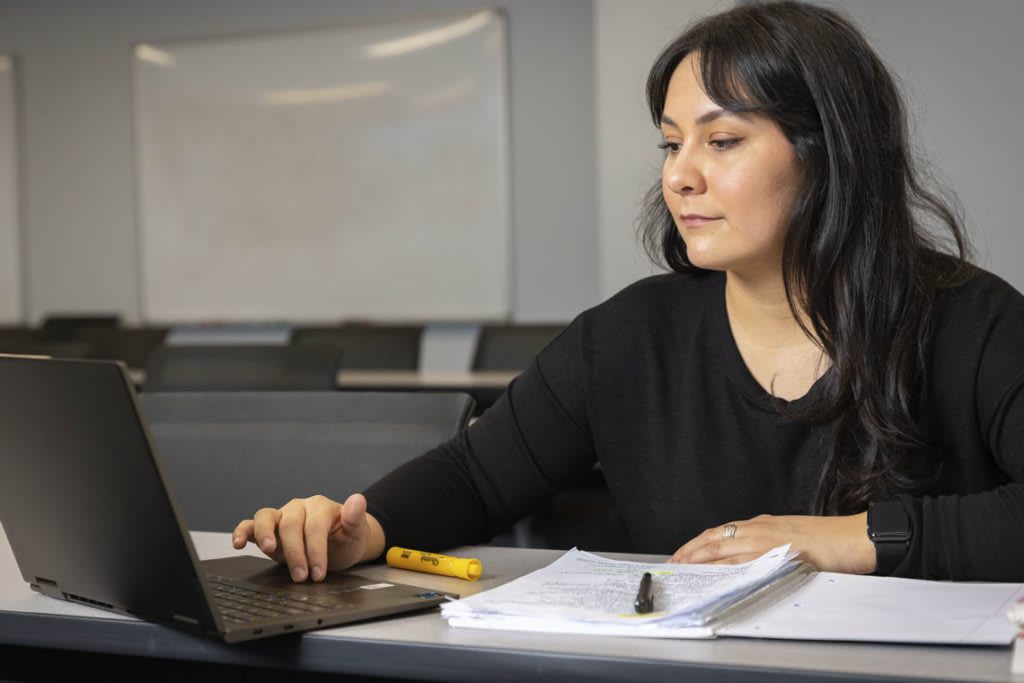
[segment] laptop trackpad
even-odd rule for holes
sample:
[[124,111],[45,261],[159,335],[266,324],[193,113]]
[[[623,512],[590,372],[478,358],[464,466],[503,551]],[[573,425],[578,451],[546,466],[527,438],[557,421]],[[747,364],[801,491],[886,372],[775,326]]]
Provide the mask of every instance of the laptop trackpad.
[[380,585],[379,581],[354,574],[330,572],[323,581],[315,583],[308,581],[301,583],[293,582],[286,568],[268,559],[251,556],[239,556],[205,560],[200,563],[201,570],[208,575],[214,575],[267,588],[284,590],[293,594],[324,598],[333,598],[332,602],[348,602],[346,594],[350,594],[366,586]]

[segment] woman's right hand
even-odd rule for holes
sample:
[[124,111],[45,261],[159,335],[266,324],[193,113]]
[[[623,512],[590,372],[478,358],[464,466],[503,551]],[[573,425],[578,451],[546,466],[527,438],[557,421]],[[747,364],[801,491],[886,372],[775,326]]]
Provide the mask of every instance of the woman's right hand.
[[263,508],[256,512],[253,519],[242,520],[233,532],[233,544],[236,549],[243,549],[248,542],[255,542],[264,553],[277,562],[288,566],[292,579],[298,583],[312,577],[313,582],[323,580],[327,570],[340,571],[360,562],[368,561],[379,557],[384,549],[384,532],[378,521],[366,511],[366,499],[360,494],[351,494],[343,504],[321,495],[292,500],[279,509]]

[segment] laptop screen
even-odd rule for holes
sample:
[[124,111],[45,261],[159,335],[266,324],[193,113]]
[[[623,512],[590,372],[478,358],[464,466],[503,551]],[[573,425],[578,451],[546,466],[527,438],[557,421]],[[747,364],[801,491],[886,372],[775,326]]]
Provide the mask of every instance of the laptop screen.
[[215,628],[203,597],[203,589],[197,575],[195,553],[172,500],[136,408],[133,392],[121,366],[111,362],[0,357],[0,431],[4,436],[4,476],[0,478],[0,516],[24,579],[45,593],[128,612],[126,607],[156,619],[182,622],[207,629]]

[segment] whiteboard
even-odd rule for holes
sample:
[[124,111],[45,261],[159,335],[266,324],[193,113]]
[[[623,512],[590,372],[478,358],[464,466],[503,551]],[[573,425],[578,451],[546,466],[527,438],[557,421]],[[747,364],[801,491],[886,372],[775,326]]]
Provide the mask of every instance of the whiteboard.
[[16,87],[16,61],[9,55],[0,54],[0,321],[7,323],[23,321],[20,229],[19,222],[18,153]]
[[506,317],[510,306],[510,226],[506,25],[501,12],[483,11],[469,14],[227,39],[134,45],[132,58],[143,315],[149,321],[229,320],[453,319]]

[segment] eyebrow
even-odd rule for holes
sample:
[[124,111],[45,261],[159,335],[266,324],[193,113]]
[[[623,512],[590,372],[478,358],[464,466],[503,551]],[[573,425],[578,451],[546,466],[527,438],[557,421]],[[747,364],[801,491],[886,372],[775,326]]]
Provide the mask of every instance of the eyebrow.
[[[748,116],[741,112],[730,111],[725,109],[713,109],[703,114],[694,121],[699,125],[704,125],[725,116],[735,116],[745,120],[749,120]],[[678,128],[678,124],[671,118],[663,114],[661,117],[661,123],[669,125]]]

